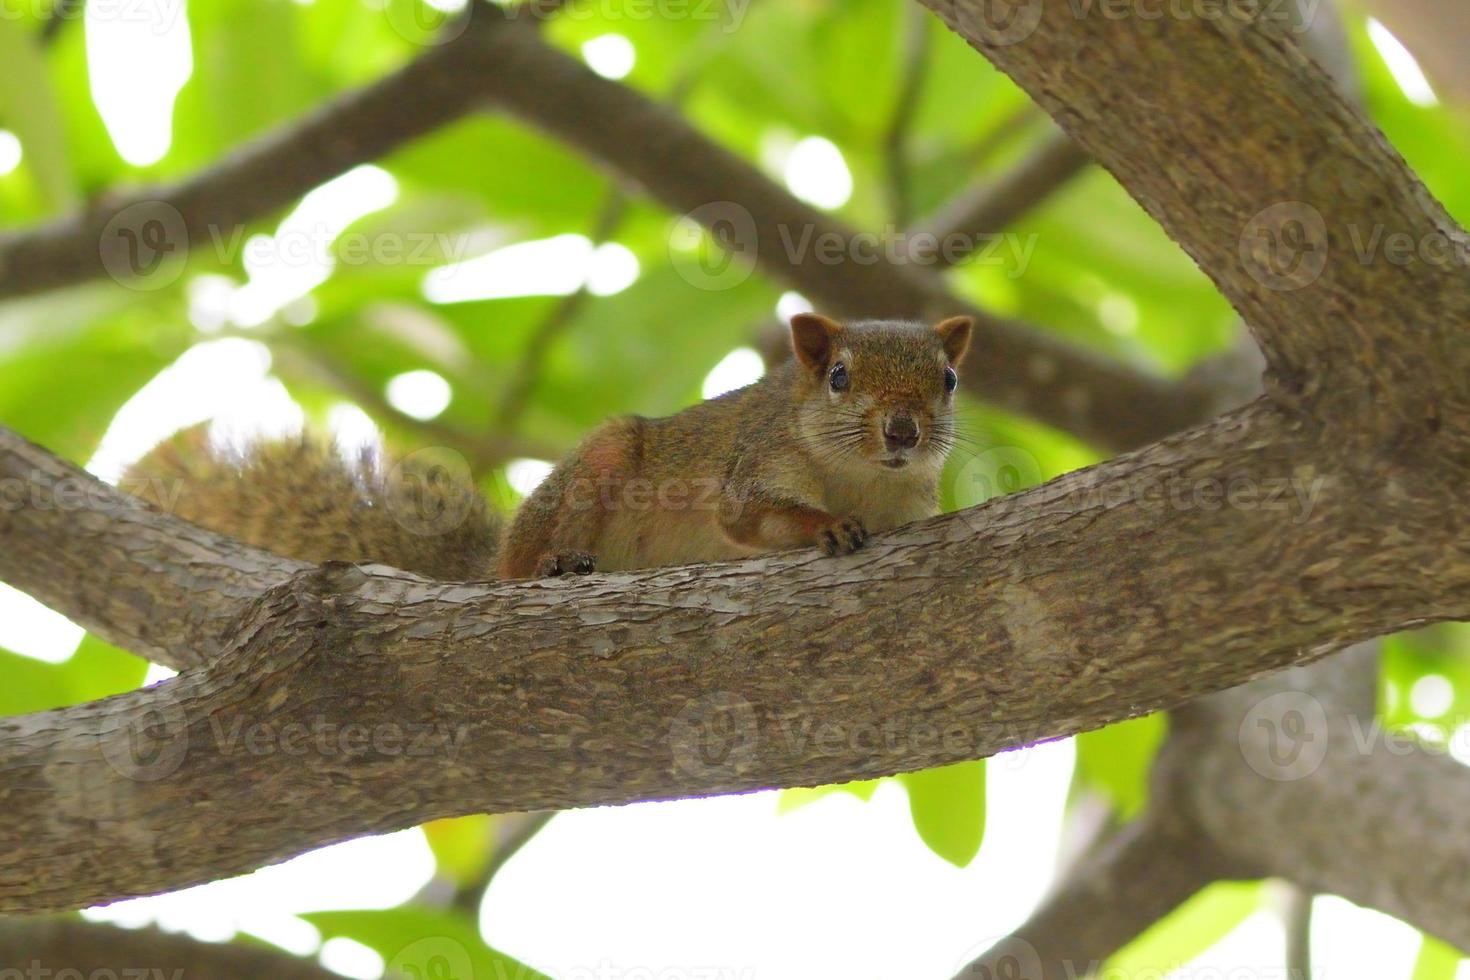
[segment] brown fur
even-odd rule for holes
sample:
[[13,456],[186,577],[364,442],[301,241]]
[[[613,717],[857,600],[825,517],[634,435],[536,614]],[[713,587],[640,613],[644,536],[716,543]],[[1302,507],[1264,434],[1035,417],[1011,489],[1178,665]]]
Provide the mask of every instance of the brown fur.
[[463,580],[489,576],[498,544],[500,523],[468,476],[432,453],[415,454],[385,470],[376,454],[368,451],[349,461],[327,440],[313,436],[255,442],[240,453],[211,443],[204,426],[186,430],[153,450],[126,473],[119,486],[192,522],[284,556],[314,562],[330,560],[383,563],[438,579]]
[[[936,513],[938,477],[952,433],[952,403],[944,388],[944,366],[958,363],[968,342],[969,320],[957,317],[931,329],[916,324],[881,321],[842,325],[808,314],[792,322],[796,358],[753,385],[660,419],[629,417],[608,422],[569,455],[521,507],[509,531],[499,573],[512,578],[589,569],[585,557],[594,556],[599,570],[614,570],[733,558],[776,549],[817,545],[832,554],[860,548],[867,535]],[[882,420],[897,409],[910,413],[920,429],[920,440],[903,469],[885,468]],[[848,367],[851,388],[840,396],[828,391],[828,370],[840,359]]]
[[[310,438],[258,443],[239,456],[211,446],[202,429],[190,430],[157,448],[131,470],[123,488],[182,489],[173,508],[180,516],[269,550],[305,560],[379,561],[441,579],[470,579],[491,574],[519,578],[721,560],[786,548],[816,546],[833,555],[861,548],[868,535],[936,513],[939,472],[953,436],[952,398],[944,388],[944,369],[963,358],[971,327],[967,317],[948,320],[933,328],[906,322],[870,321],[842,325],[810,313],[793,318],[794,359],[754,384],[663,418],[620,417],[603,424],[559,464],[518,510],[497,556],[499,525],[470,480],[414,456],[386,471],[371,455],[348,463],[324,440]],[[885,445],[884,424],[896,414],[914,420],[918,444],[902,451]],[[829,370],[840,360],[848,369],[849,389],[836,395],[829,388]],[[891,468],[884,461],[902,455],[906,465]]]

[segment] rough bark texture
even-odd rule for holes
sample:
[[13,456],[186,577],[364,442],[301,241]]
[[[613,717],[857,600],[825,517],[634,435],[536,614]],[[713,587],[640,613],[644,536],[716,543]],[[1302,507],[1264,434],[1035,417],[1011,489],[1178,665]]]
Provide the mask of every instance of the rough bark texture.
[[[1103,163],[1205,270],[1250,324],[1272,368],[1269,392],[1283,408],[1311,405],[1335,438],[1371,439],[1411,453],[1446,417],[1466,415],[1464,377],[1470,358],[1462,337],[1470,312],[1465,236],[1384,140],[1302,51],[1300,34],[1280,18],[1280,4],[1223,5],[1217,16],[1109,16],[1111,5],[1083,0],[924,0],[946,23],[1018,82],[1087,150]],[[1432,261],[1415,260],[1407,269],[1380,253],[1363,258],[1359,248],[1376,234],[1435,244]],[[1371,425],[1362,407],[1378,406]]]
[[[54,910],[185,885],[258,866],[324,843],[453,814],[565,807],[850,780],[972,758],[1175,704],[1360,639],[1435,618],[1465,616],[1470,560],[1414,526],[1390,551],[1373,524],[1382,506],[1340,475],[1318,468],[1269,406],[1261,402],[1216,423],[1027,492],[885,535],[855,557],[833,560],[806,553],[557,583],[434,584],[389,570],[340,566],[300,573],[272,590],[233,627],[227,655],[162,685],[93,704],[0,722],[0,909]],[[1232,485],[1316,487],[1311,509],[1196,505],[1194,488]],[[8,527],[0,574],[12,577],[55,540],[55,527],[24,522]],[[76,566],[128,567],[128,544],[101,534],[58,559]],[[101,577],[53,601],[69,614],[109,592]],[[183,582],[187,600],[160,600],[166,609],[211,601]],[[165,595],[181,587],[165,576],[147,582]]]
[[[1312,892],[1335,894],[1406,920],[1464,950],[1470,947],[1470,854],[1466,848],[1466,814],[1470,814],[1470,771],[1441,750],[1380,726],[1374,707],[1378,663],[1372,647],[1363,647],[1310,667],[1290,670],[1205,700],[1179,714],[1177,733],[1159,767],[1167,797],[1231,865],[1254,876],[1276,875]],[[1310,828],[1310,833],[1283,832],[1281,828]]]
[[0,919],[0,970],[17,971],[12,975],[38,978],[53,977],[66,970],[79,972],[60,976],[146,976],[163,980],[239,980],[250,977],[268,977],[272,980],[340,980],[340,976],[312,962],[265,949],[233,944],[207,943],[153,929],[130,930],[73,919]]
[[[136,498],[115,491],[0,426],[0,579],[22,590],[111,641],[159,663],[180,669],[205,663],[226,648],[234,620],[264,592],[308,566],[249,549],[232,540],[159,513]],[[162,499],[168,499],[171,489],[162,487]]]

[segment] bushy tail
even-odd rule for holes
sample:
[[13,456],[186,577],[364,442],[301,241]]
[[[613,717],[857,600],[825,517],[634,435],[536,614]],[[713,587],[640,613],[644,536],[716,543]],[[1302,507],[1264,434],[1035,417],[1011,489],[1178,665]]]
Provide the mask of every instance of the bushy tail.
[[240,450],[214,444],[204,425],[185,430],[156,448],[127,471],[119,486],[153,504],[194,523],[280,555],[312,562],[331,560],[383,563],[443,581],[492,577],[502,523],[475,486],[467,465],[456,454],[427,449],[394,461],[368,449],[355,459],[344,458],[331,441],[316,435],[257,441]]

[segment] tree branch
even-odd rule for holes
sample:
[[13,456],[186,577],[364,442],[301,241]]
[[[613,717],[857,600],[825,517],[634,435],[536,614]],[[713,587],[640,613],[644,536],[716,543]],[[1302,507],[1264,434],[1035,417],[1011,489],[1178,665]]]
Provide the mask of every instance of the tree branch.
[[[132,496],[116,491],[0,426],[0,578],[114,643],[159,663],[181,669],[207,662],[227,647],[234,621],[264,593],[309,566],[250,549],[228,538],[162,514]],[[158,499],[169,500],[187,488],[163,486]]]
[[152,977],[176,976],[197,980],[236,980],[241,977],[270,977],[274,980],[340,980],[339,976],[312,962],[274,951],[240,944],[208,943],[150,928],[132,930],[70,918],[30,919],[0,919],[0,963],[10,968],[6,973],[38,977],[76,974],[82,976],[113,976],[146,975]]
[[[522,811],[848,781],[982,756],[1169,706],[1372,635],[1469,612],[1470,557],[1407,525],[1391,547],[1367,532],[1383,503],[1326,471],[1301,513],[1239,489],[1285,487],[1314,469],[1312,449],[1293,440],[1268,405],[1259,403],[1204,427],[1026,492],[880,536],[859,555],[837,561],[803,551],[722,564],[533,583],[435,583],[383,568],[330,565],[315,571],[238,548],[228,569],[264,565],[270,587],[242,618],[228,619],[249,598],[198,589],[212,537],[89,483],[86,505],[58,517],[27,503],[0,512],[0,574],[29,588],[55,581],[43,599],[114,640],[138,631],[136,608],[164,610],[170,648],[218,639],[217,624],[233,621],[227,655],[155,687],[84,705],[0,722],[0,909],[47,911],[175,888],[251,869],[333,841],[470,812]],[[34,463],[37,451],[12,437],[0,473]],[[1236,486],[1230,506],[1195,495]],[[122,617],[123,635],[110,631],[99,610]]]
[[[999,234],[1053,194],[1091,163],[1091,158],[1064,132],[1049,135],[999,180],[986,179],[963,191],[947,202],[933,215],[918,223],[915,234],[932,236],[942,242],[958,235],[972,241]],[[941,248],[940,258],[952,252]]]
[[1311,941],[1314,895],[1296,886],[1291,886],[1282,915],[1286,938],[1284,959],[1288,977],[1292,980],[1313,980]]
[[1464,949],[1470,949],[1470,857],[1463,843],[1470,834],[1470,769],[1405,734],[1383,730],[1374,709],[1377,674],[1376,650],[1369,644],[1320,664],[1281,673],[1205,700],[1180,713],[1160,763],[1169,799],[1233,866],[1252,876],[1274,875],[1285,878],[1307,892],[1334,894],[1393,915]]
[[1022,977],[1026,980],[1073,980],[1094,974],[1107,959],[1220,875],[1199,835],[1156,812],[1136,819],[1083,859],[1054,893],[1046,898],[1025,924],[963,969],[956,978]]
[[911,202],[910,143],[914,114],[921,99],[928,70],[933,37],[931,20],[916,6],[905,6],[902,11],[904,19],[901,68],[898,91],[883,141],[889,214],[898,226],[907,226],[911,219]]
[[[492,80],[495,68],[478,56],[488,23],[473,17],[467,29],[382,80],[340,98],[304,118],[251,143],[207,169],[179,182],[108,197],[89,210],[46,225],[0,236],[0,298],[27,295],[129,271],[126,232],[142,235],[145,227],[161,229],[166,237],[152,246],[161,255],[177,256],[216,239],[229,240],[231,230],[281,209],[320,184],[462,117],[482,104],[482,88]],[[151,233],[142,241],[155,242]]]
[[[1009,20],[988,16],[988,0],[922,0],[950,26],[1027,90],[1085,149],[1104,164],[1205,270],[1250,324],[1272,368],[1271,395],[1283,406],[1311,405],[1318,421],[1361,405],[1365,394],[1378,405],[1378,420],[1358,437],[1422,440],[1448,415],[1463,416],[1470,405],[1465,389],[1470,357],[1461,335],[1470,315],[1465,236],[1384,140],[1308,57],[1278,4],[1194,17],[1107,16],[1099,4],[1079,15],[1071,4],[1016,0]],[[1412,274],[1383,255],[1361,255],[1362,243],[1395,233],[1438,249],[1430,260],[1412,260]]]

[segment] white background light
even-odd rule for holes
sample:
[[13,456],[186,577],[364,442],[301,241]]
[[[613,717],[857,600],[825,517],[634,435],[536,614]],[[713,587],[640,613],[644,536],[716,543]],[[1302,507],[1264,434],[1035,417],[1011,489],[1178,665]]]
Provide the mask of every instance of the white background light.
[[610,79],[622,79],[632,71],[636,60],[636,52],[631,40],[620,34],[610,33],[586,41],[581,48],[582,56],[590,68],[598,74]]
[[792,149],[785,165],[784,179],[792,193],[803,200],[822,208],[839,208],[850,199],[853,188],[853,178],[839,149],[830,141],[822,137],[812,136],[801,140]]
[[22,161],[23,153],[22,146],[17,136],[8,130],[0,130],[0,176],[7,175],[16,169]]
[[412,418],[423,420],[429,420],[441,415],[451,402],[452,390],[448,381],[435,372],[427,370],[416,370],[396,376],[388,382],[386,396],[392,406]]

